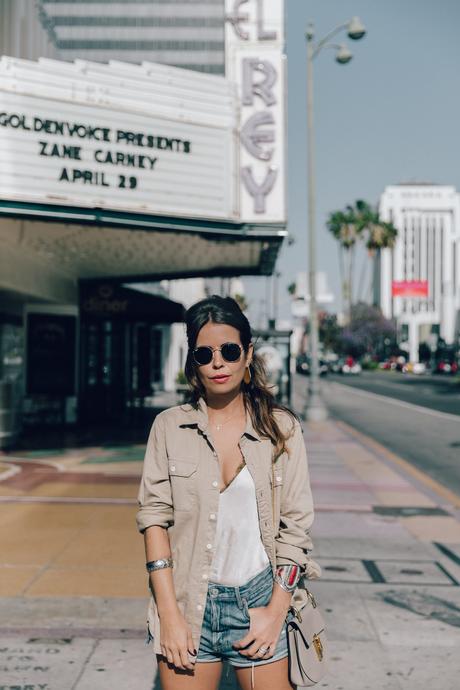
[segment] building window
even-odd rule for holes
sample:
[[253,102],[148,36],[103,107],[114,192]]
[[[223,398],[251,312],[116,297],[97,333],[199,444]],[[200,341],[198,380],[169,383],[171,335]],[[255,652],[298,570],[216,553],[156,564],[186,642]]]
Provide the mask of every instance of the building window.
[[219,17],[156,17],[137,15],[139,16],[59,16],[49,17],[49,20],[54,27],[149,27],[176,28],[221,28],[224,32],[224,25],[223,18]]
[[184,40],[180,41],[166,40],[125,40],[121,39],[117,40],[110,40],[98,39],[92,40],[71,39],[67,40],[58,40],[57,47],[62,50],[89,50],[93,49],[102,50],[156,50],[189,51],[224,51],[224,41],[194,41]]

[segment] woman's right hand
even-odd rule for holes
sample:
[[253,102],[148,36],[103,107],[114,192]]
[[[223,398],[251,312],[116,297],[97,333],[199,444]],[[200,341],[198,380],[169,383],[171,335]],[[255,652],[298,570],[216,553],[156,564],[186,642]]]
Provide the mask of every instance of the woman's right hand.
[[193,640],[191,630],[181,612],[178,610],[161,618],[160,635],[160,644],[163,655],[169,663],[182,670],[193,670],[195,665],[195,660],[191,661],[189,655],[196,656],[197,652],[194,648]]

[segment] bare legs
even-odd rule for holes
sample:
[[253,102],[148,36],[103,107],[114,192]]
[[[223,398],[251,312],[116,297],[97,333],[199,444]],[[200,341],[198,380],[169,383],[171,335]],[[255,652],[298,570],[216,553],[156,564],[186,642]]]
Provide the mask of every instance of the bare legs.
[[238,682],[242,690],[296,690],[294,686],[290,683],[288,676],[288,657],[277,661],[254,667],[254,688],[252,688],[251,679],[251,667],[247,668],[234,668]]
[[157,656],[159,672],[162,690],[218,690],[223,665],[221,661],[205,663],[196,663],[194,671],[184,671],[177,669],[166,661],[163,657]]
[[[222,662],[197,663],[194,672],[181,671],[166,662],[162,657],[158,657],[158,667],[162,690],[218,690],[223,666]],[[288,680],[288,661],[287,657],[282,660],[254,667],[254,689],[251,684],[251,667],[245,668],[234,668],[238,682],[242,690],[297,690]]]

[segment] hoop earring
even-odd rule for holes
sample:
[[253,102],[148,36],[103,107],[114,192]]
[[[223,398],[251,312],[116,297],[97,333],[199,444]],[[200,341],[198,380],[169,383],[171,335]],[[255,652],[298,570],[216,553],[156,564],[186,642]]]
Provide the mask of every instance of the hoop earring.
[[244,380],[243,378],[245,384],[248,385],[250,384],[252,377],[251,372],[249,364],[245,370],[244,376]]

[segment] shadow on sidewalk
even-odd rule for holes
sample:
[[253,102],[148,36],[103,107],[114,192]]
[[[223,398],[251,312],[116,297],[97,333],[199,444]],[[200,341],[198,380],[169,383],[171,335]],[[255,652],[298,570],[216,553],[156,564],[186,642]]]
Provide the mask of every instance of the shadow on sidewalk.
[[17,454],[23,451],[50,451],[51,455],[60,454],[67,449],[99,446],[106,447],[146,444],[151,426],[156,416],[165,409],[182,403],[182,397],[173,391],[160,391],[150,397],[142,399],[139,404],[126,406],[116,420],[96,421],[82,421],[71,425],[32,422],[25,417],[24,425],[17,438],[1,450],[6,454]]
[[99,446],[106,447],[146,444],[151,426],[155,418],[164,408],[160,407],[144,409],[143,414],[119,424],[110,423],[104,424],[94,424],[76,425],[69,427],[49,427],[25,428],[15,442],[2,451],[6,454],[17,454],[23,451],[50,451],[51,454],[60,453],[67,449]]

